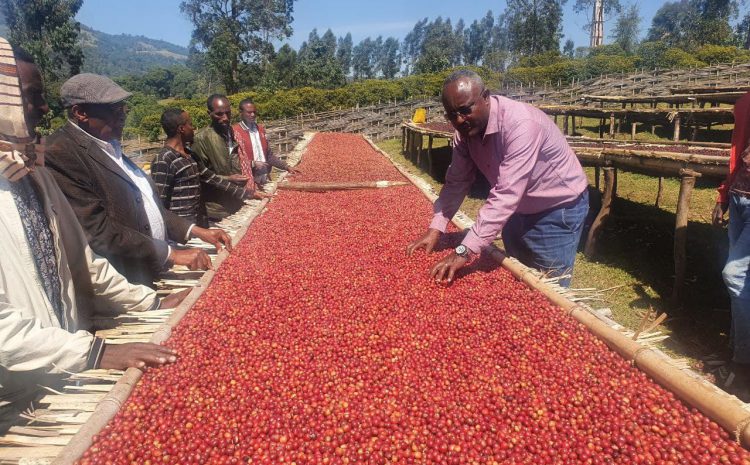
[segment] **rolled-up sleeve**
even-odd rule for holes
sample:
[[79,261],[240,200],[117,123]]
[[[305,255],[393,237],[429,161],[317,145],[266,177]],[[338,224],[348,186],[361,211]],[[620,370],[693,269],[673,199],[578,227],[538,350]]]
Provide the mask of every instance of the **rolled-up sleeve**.
[[487,201],[479,211],[476,221],[462,243],[473,252],[477,253],[491,244],[501,232],[508,219],[516,210],[527,189],[533,168],[537,160],[542,143],[543,131],[537,122],[530,120],[522,120],[509,130],[505,139],[506,152],[503,159],[500,163],[495,186],[490,191]]
[[434,205],[434,215],[429,227],[444,232],[448,224],[459,209],[470,188],[476,177],[476,167],[468,152],[467,144],[454,137],[451,163],[446,174],[446,181]]

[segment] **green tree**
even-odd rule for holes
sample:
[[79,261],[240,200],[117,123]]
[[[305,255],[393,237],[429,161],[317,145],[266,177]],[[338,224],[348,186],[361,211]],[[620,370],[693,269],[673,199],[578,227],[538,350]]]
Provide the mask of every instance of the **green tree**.
[[273,59],[272,66],[275,82],[282,87],[289,88],[297,85],[297,52],[288,44],[284,44],[278,51]]
[[174,77],[171,87],[171,96],[174,97],[187,99],[192,98],[199,93],[203,79],[196,73],[185,66],[176,66],[172,68]]
[[739,5],[737,0],[694,0],[695,8],[699,14],[692,17],[695,19],[694,24],[689,34],[694,44],[701,45],[709,44],[722,45],[732,45],[734,38],[733,29],[730,23],[736,18],[739,10]]
[[614,42],[622,48],[626,53],[631,54],[634,52],[640,32],[640,26],[641,18],[639,14],[639,10],[637,4],[632,4],[622,9],[618,16],[616,22],[612,35]]
[[294,0],[255,1],[251,0],[183,0],[180,5],[181,10],[192,22],[194,26],[192,41],[196,51],[206,54],[206,64],[215,70],[222,80],[227,92],[233,93],[238,90],[241,70],[249,63],[258,63],[265,68],[269,63],[274,50],[272,41],[290,37],[292,32],[291,25]]
[[405,68],[405,74],[412,74],[414,71],[416,63],[422,52],[422,45],[424,41],[425,32],[428,22],[428,18],[424,18],[417,22],[413,28],[404,38],[402,45],[402,56],[404,60]]
[[735,32],[735,41],[737,45],[746,49],[750,49],[750,12],[743,17],[741,21],[737,24]]
[[528,56],[551,50],[559,50],[559,43],[562,32],[562,22],[563,6],[567,0],[508,0],[506,11],[508,15],[508,32],[510,40],[510,49],[516,56]]
[[83,53],[79,42],[80,24],[74,19],[84,0],[0,0],[0,12],[4,17],[10,33],[8,39],[13,46],[19,46],[25,49],[35,58],[47,86],[47,97],[51,105],[57,105],[60,84],[69,77],[79,73],[83,62]]
[[736,39],[730,22],[738,15],[738,0],[681,0],[665,3],[656,13],[647,37],[649,41],[661,40],[673,46],[691,50],[706,44],[729,45]]
[[376,42],[369,37],[367,37],[354,47],[352,51],[352,62],[353,76],[355,80],[362,79],[370,79],[375,76],[376,68]]
[[399,56],[400,45],[398,39],[389,36],[383,43],[379,50],[378,67],[384,78],[389,79],[393,79],[400,70],[400,54]]
[[297,58],[298,85],[326,88],[336,87],[344,84],[345,80],[344,72],[336,58],[336,38],[329,28],[321,38],[314,28],[308,37],[308,41],[301,46]]
[[343,38],[339,38],[337,43],[336,58],[345,75],[349,75],[351,66],[353,43],[351,33],[347,33]]
[[492,35],[494,24],[494,16],[491,10],[480,20],[474,20],[465,33],[464,52],[464,60],[467,65],[479,65],[485,55],[485,51],[491,47]]
[[567,39],[565,43],[563,49],[563,55],[564,55],[569,58],[573,58],[574,56],[575,45],[573,41],[571,39]]
[[510,39],[508,31],[508,16],[506,12],[502,12],[498,17],[490,29],[490,46],[485,48],[481,58],[482,62],[482,66],[497,72],[504,72],[510,57]]
[[461,56],[461,43],[457,41],[454,32],[450,19],[443,20],[442,17],[437,17],[434,21],[426,26],[423,39],[420,50],[420,54],[415,66],[416,71],[420,73],[428,73],[441,71],[457,65],[456,58]]

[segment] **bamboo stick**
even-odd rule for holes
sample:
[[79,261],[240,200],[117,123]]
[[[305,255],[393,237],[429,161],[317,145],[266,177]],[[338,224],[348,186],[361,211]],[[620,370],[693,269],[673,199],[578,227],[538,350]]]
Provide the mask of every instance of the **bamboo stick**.
[[407,185],[409,183],[402,181],[393,181],[383,180],[381,181],[349,182],[288,182],[279,184],[278,188],[284,190],[290,190],[314,192],[324,192],[336,190],[348,190],[374,188],[382,188]]

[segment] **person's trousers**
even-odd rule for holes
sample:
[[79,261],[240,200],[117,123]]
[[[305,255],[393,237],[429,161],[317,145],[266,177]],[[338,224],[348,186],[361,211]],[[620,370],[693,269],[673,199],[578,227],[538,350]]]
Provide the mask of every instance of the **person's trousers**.
[[748,282],[748,273],[750,266],[750,199],[740,194],[730,193],[729,210],[729,224],[728,228],[729,248],[727,262],[722,272],[722,276],[728,290],[731,301],[731,320],[730,343],[733,353],[733,362],[746,364],[750,363],[750,282]]
[[[507,254],[530,267],[541,271],[551,277],[572,275],[576,254],[589,207],[588,191],[586,189],[577,199],[567,204],[543,212],[532,214],[515,214],[510,217],[502,232],[502,238]],[[570,276],[560,278],[559,285],[566,287],[570,286]]]

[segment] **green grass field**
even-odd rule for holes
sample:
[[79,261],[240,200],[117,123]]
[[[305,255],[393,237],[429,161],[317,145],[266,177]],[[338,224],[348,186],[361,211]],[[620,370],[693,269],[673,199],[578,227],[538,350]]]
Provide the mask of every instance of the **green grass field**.
[[[571,288],[607,290],[589,302],[594,308],[610,308],[616,321],[629,328],[637,329],[649,308],[668,313],[669,317],[659,329],[672,336],[663,343],[663,348],[674,355],[694,360],[726,348],[729,323],[729,301],[720,275],[727,249],[726,231],[711,227],[710,219],[716,196],[716,185],[704,185],[699,181],[693,193],[688,227],[687,276],[684,298],[680,306],[670,305],[674,273],[673,254],[674,221],[679,183],[678,179],[665,179],[662,202],[658,208],[654,206],[658,182],[655,178],[621,171],[618,175],[618,195],[613,205],[612,214],[601,236],[596,256],[588,260],[582,253],[578,254]],[[382,141],[378,145],[411,172],[427,180],[438,192],[442,184],[402,155],[400,138]],[[484,199],[467,197],[461,209],[474,218]],[[589,125],[579,129],[579,133],[590,136],[597,136],[596,128]],[[586,169],[592,187],[594,183],[594,168]],[[435,147],[445,146],[448,140],[436,139]],[[447,159],[449,148],[445,147],[438,155]],[[598,208],[596,192],[592,192],[593,208]]]

